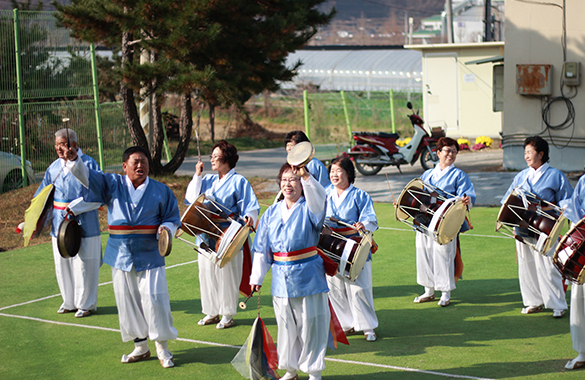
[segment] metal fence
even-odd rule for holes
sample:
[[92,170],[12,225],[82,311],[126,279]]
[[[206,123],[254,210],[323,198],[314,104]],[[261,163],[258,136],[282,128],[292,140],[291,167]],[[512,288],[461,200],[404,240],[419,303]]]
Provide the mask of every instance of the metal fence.
[[415,110],[422,108],[422,94],[406,92],[359,92],[330,91],[308,92],[303,97],[303,91],[284,91],[268,95],[260,95],[252,98],[246,105],[249,111],[253,112],[255,121],[261,119],[265,114],[274,122],[287,125],[292,125],[291,129],[298,128],[308,130],[312,143],[350,143],[350,131],[375,131],[390,132],[397,131],[404,137],[411,137],[412,131],[409,120],[406,115],[411,112],[406,107],[407,101],[411,101]]
[[[95,57],[89,44],[73,39],[68,30],[58,27],[53,12],[21,11],[10,11],[0,10],[0,193],[33,182],[37,182],[42,178],[47,167],[57,158],[54,147],[54,133],[64,127],[62,119],[69,118],[68,126],[77,132],[80,147],[84,153],[90,155],[104,167],[116,170],[115,164],[119,162],[123,149],[131,144],[124,121],[122,108],[117,102],[100,105],[96,102],[97,88],[93,76]],[[107,129],[98,140],[101,120],[107,125]]]

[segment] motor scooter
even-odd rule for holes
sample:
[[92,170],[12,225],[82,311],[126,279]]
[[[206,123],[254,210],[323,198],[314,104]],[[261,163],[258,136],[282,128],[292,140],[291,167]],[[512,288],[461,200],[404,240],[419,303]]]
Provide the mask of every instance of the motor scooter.
[[[348,154],[354,161],[357,169],[362,175],[376,175],[384,166],[396,166],[401,173],[400,165],[409,164],[413,165],[420,158],[421,167],[426,170],[435,166],[439,160],[436,151],[436,145],[439,138],[446,136],[442,128],[432,128],[429,134],[423,127],[424,120],[417,113],[413,112],[409,117],[415,132],[409,143],[402,147],[396,146],[396,141],[400,136],[396,133],[374,132],[352,132],[353,138],[355,142],[354,146],[349,149]],[[407,107],[411,110],[413,110],[412,102],[408,102]]]

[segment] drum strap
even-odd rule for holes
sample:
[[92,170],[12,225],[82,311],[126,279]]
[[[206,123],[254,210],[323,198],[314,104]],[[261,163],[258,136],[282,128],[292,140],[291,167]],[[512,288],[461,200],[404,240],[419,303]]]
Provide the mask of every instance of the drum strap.
[[331,228],[331,230],[339,234],[347,237],[358,236],[360,236],[359,235],[355,229],[349,227],[346,227],[342,228]]
[[[359,233],[357,233],[355,229],[347,227],[343,228],[331,228],[332,230],[333,231],[350,238],[359,237]],[[378,250],[378,246],[375,242],[373,238],[372,239],[371,253],[373,254]],[[353,239],[358,242],[359,242],[359,239]]]
[[317,255],[317,246],[313,246],[304,249],[295,251],[287,252],[277,252],[273,253],[275,264],[285,265],[289,265],[298,263],[302,261],[306,261],[310,258]]

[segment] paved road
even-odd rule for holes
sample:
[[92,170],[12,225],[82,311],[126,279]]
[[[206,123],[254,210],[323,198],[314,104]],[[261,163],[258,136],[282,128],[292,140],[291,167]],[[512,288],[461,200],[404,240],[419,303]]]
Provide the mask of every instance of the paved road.
[[[467,173],[475,187],[477,196],[476,205],[491,206],[499,206],[502,198],[517,172],[494,171],[502,167],[503,150],[494,150],[462,153],[458,155],[456,165]],[[388,186],[388,181],[396,198],[408,182],[422,174],[423,170],[419,163],[415,164],[401,167],[403,173],[400,174],[396,167],[387,167],[375,176],[364,176],[357,174],[355,185],[369,193],[375,202],[393,202]],[[236,168],[237,172],[247,177],[259,176],[257,177],[276,179],[280,166],[286,161],[286,153],[284,148],[278,148],[239,153],[240,158]],[[182,175],[193,175],[197,158],[192,157],[186,159],[177,174]],[[267,191],[277,191],[277,184],[275,183],[267,187]],[[572,186],[576,185],[577,179],[571,179]],[[206,160],[206,167],[210,169],[210,163]],[[386,173],[388,177],[386,181]]]

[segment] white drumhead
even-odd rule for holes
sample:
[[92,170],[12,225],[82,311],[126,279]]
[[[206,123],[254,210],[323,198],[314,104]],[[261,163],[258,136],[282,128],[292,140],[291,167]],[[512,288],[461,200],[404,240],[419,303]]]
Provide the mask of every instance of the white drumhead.
[[358,277],[366,263],[370,253],[372,237],[372,233],[368,231],[365,233],[365,237],[362,238],[354,255],[352,264],[350,268],[350,272],[349,277],[350,281],[355,281]]
[[[218,254],[221,255],[218,259],[217,264],[221,269],[230,262],[242,248],[248,238],[250,229],[248,226],[243,226],[239,223],[233,220],[228,230],[233,229],[228,235],[222,235],[222,240]],[[226,245],[222,246],[222,245],[225,240]]]
[[305,141],[298,143],[292,147],[287,156],[287,161],[291,166],[300,167],[304,166],[313,158],[315,150],[313,146],[310,142]]
[[461,199],[457,199],[443,214],[438,216],[443,220],[437,224],[436,234],[435,238],[438,244],[443,245],[447,244],[455,238],[459,232],[465,220],[467,208]]
[[547,240],[544,244],[542,251],[540,252],[542,255],[546,255],[553,246],[559,236],[560,231],[566,218],[563,214],[557,220],[555,223]]

